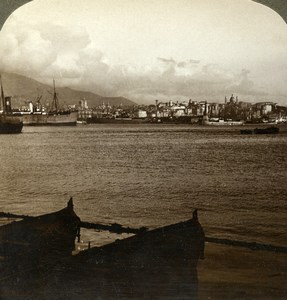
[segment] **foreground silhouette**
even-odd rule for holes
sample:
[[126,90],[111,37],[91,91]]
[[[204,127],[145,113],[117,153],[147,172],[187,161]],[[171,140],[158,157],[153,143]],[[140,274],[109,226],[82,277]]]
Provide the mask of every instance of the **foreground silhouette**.
[[203,258],[204,246],[204,233],[197,217],[197,211],[195,211],[191,220],[148,231],[140,230],[138,234],[101,247],[92,248],[81,252],[77,255],[71,256],[75,246],[75,240],[79,233],[80,218],[74,213],[72,199],[66,208],[54,213],[24,220],[0,227],[0,247],[1,265],[0,292],[3,300],[18,297],[29,299],[64,299],[78,297],[82,299],[196,299],[198,287],[197,264],[199,258]]

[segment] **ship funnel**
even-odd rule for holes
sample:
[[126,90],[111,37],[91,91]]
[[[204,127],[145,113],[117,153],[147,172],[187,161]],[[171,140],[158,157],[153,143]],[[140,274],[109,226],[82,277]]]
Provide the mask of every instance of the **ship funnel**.
[[9,96],[10,97],[5,97],[5,107],[4,111],[7,112],[12,112],[11,101],[11,97]]
[[33,104],[30,100],[29,104],[29,108],[30,112],[33,112]]

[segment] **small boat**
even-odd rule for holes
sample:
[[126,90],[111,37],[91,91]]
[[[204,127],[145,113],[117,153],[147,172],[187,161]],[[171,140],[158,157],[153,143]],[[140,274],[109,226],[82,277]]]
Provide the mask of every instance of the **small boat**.
[[90,299],[94,295],[101,299],[196,299],[198,286],[197,267],[198,260],[204,258],[204,232],[198,220],[196,210],[192,219],[152,230],[148,230],[133,236],[99,247],[95,247],[81,252],[71,259],[73,268],[61,267],[58,276],[58,281],[64,283],[71,272],[75,275],[70,284],[72,290],[71,294],[77,294],[77,284],[84,276],[86,289],[83,294],[84,298]]
[[279,132],[279,128],[274,126],[269,126],[271,127],[263,128],[255,128],[254,131],[255,134],[278,134]]
[[1,299],[44,299],[37,295],[39,286],[45,286],[45,277],[53,276],[53,267],[63,260],[70,256],[75,247],[75,238],[77,234],[80,220],[74,212],[71,200],[67,207],[57,212],[52,213],[35,217],[31,217],[23,216],[23,220],[13,222],[0,227],[0,264],[1,268],[0,281],[0,291]]
[[[27,299],[43,299],[47,297],[53,299],[67,299],[77,294],[86,299],[168,299],[196,299],[198,286],[197,267],[198,259],[203,258],[205,237],[204,232],[198,220],[197,211],[194,211],[192,219],[152,230],[141,230],[136,234],[103,246],[90,248],[75,255],[70,255],[75,247],[75,239],[80,236],[79,228],[82,223],[73,210],[73,204],[71,199],[67,207],[57,212],[37,217],[28,217],[23,220],[0,227],[0,261],[1,265],[0,288],[1,297],[8,299],[23,296]],[[115,231],[123,228],[113,224],[110,229]]]
[[73,205],[70,201],[67,206],[67,207],[57,212],[52,213],[35,217],[27,217],[23,220],[14,222],[0,227],[0,257],[3,257],[8,264],[15,264],[20,265],[28,263],[32,265],[39,264],[52,258],[70,255],[75,248],[75,240],[79,225],[80,220],[73,210]]
[[4,96],[4,92],[1,75],[0,77],[1,85],[1,102],[3,110],[1,114],[0,115],[0,134],[17,134],[22,132],[23,124],[19,117],[13,115],[12,112],[11,101],[11,97],[6,97]]

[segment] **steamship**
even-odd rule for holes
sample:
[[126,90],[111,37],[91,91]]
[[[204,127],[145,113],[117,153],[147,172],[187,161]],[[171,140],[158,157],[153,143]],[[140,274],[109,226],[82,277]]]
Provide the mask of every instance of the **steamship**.
[[20,112],[20,116],[23,122],[24,126],[76,126],[77,122],[78,112],[70,110],[63,110],[59,109],[59,103],[58,98],[55,87],[55,81],[53,81],[54,92],[53,93],[52,109],[49,111],[47,111],[41,107],[39,100],[35,107],[31,101],[29,104],[29,112]]
[[3,88],[1,76],[0,75],[1,89],[1,102],[3,110],[0,114],[0,134],[17,134],[22,132],[23,124],[19,117],[13,115],[12,112],[11,101],[11,97],[5,97]]

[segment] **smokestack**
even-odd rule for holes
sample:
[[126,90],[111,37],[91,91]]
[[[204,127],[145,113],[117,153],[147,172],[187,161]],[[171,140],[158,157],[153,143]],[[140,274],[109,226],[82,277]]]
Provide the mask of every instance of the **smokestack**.
[[156,104],[156,119],[158,116],[158,100],[155,100]]

